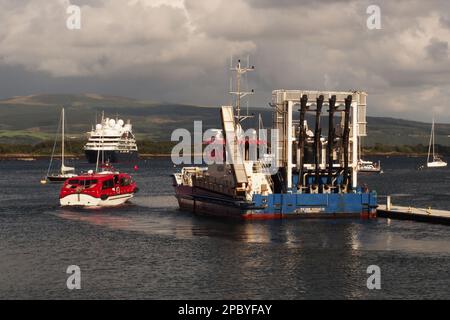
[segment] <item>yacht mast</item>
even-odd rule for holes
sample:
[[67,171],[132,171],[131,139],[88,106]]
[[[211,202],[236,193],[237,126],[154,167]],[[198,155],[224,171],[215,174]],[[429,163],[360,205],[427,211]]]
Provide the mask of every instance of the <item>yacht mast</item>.
[[432,146],[433,150],[433,160],[434,162],[436,158],[435,149],[435,120],[433,116],[433,122],[432,126],[433,138]]
[[433,162],[435,157],[434,152],[434,117],[433,117],[431,130],[429,146],[428,153],[427,162],[430,163],[430,157],[432,151],[433,157]]
[[64,174],[64,159],[65,161],[64,152],[65,147],[64,143],[65,127],[65,112],[63,107],[62,110],[62,135],[61,140],[62,138],[61,149],[62,158],[61,163],[61,174]]

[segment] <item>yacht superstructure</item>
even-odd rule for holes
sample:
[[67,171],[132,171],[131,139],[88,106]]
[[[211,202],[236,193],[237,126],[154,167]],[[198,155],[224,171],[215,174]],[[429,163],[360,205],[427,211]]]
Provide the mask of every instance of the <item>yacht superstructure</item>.
[[138,156],[138,150],[135,138],[132,131],[132,126],[129,119],[126,124],[123,119],[118,119],[106,118],[102,115],[102,119],[88,134],[89,138],[88,141],[84,147],[86,157],[89,163],[96,163],[99,161],[103,163],[131,162],[137,160]]

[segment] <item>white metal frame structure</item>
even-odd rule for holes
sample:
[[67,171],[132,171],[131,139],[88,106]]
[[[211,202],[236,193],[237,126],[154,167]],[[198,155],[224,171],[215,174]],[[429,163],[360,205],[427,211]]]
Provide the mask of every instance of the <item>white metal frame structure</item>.
[[352,173],[352,186],[355,190],[357,186],[358,161],[359,157],[358,153],[360,140],[359,137],[363,137],[367,135],[366,109],[367,107],[367,93],[362,91],[319,91],[297,90],[285,90],[281,89],[272,91],[272,105],[275,109],[273,115],[273,128],[278,129],[279,135],[278,148],[278,161],[277,166],[286,168],[287,187],[288,191],[292,190],[292,170],[296,165],[292,162],[293,156],[293,146],[296,141],[295,133],[298,126],[293,119],[293,109],[300,107],[300,100],[303,95],[308,95],[308,106],[314,106],[316,100],[320,95],[324,95],[324,106],[328,106],[328,99],[335,95],[336,97],[336,105],[340,105],[344,104],[346,98],[350,95],[352,96],[352,107],[350,127],[350,138],[349,151]]

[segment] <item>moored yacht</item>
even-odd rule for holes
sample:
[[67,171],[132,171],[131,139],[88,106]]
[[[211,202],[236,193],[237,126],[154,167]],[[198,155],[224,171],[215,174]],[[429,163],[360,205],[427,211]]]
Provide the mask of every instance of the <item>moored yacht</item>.
[[381,167],[381,161],[376,162],[360,159],[358,162],[358,171],[364,173],[383,173],[383,171]]
[[429,147],[427,161],[427,167],[430,168],[438,168],[447,167],[447,162],[443,161],[436,152],[435,143],[435,119],[433,118],[431,131]]
[[89,163],[96,163],[99,158],[101,162],[115,163],[120,162],[132,162],[138,159],[138,150],[135,138],[132,131],[132,126],[129,119],[126,124],[122,119],[115,119],[105,118],[102,115],[102,120],[88,133],[89,139],[84,148],[86,157]]
[[47,183],[47,181],[54,182],[63,182],[67,179],[76,176],[75,168],[71,167],[65,165],[65,111],[62,107],[61,114],[61,124],[62,128],[61,135],[61,163],[60,172],[56,173],[50,173],[51,167],[53,160],[56,144],[56,138],[48,170],[45,179],[42,179],[41,182],[43,184]]

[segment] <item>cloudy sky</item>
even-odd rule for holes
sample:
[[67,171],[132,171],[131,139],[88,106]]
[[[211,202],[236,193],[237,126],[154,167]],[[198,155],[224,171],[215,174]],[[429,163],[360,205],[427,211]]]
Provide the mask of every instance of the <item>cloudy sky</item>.
[[[258,69],[249,76],[249,84],[257,93],[251,100],[251,104],[257,106],[267,105],[272,89],[351,90],[366,90],[369,94],[369,114],[429,121],[434,110],[441,122],[450,122],[450,0],[366,1],[334,0],[102,0],[0,0],[0,98],[39,93],[76,93],[91,92],[157,101],[192,103],[202,105],[219,105],[228,103],[229,57],[249,57]],[[71,3],[81,7],[81,30],[69,30],[66,26],[67,8]],[[377,4],[381,10],[381,29],[368,30],[366,22],[369,16],[366,11],[370,4]]]

